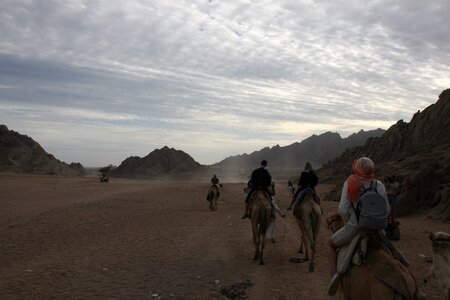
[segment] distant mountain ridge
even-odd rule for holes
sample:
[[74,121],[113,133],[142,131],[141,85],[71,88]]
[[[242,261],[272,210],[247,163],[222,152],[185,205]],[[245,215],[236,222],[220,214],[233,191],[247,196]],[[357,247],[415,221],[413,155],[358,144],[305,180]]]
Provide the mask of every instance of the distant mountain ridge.
[[267,147],[249,154],[238,155],[229,157],[213,165],[213,167],[250,169],[257,167],[262,159],[268,160],[270,169],[302,169],[306,161],[312,162],[313,166],[316,168],[340,155],[346,149],[361,145],[369,138],[379,136],[384,133],[384,129],[379,129],[367,131],[361,130],[357,133],[355,133],[346,138],[342,138],[338,133],[328,132],[318,135],[313,135],[301,142],[296,142],[290,145],[281,147],[277,145],[271,148]]
[[440,218],[450,222],[450,88],[440,93],[438,101],[425,109],[416,113],[409,123],[400,120],[379,137],[369,139],[364,145],[346,150],[341,156],[326,164],[318,171],[322,182],[342,182],[338,185],[335,195],[330,197],[337,199],[340,193],[339,188],[343,182],[351,173],[351,167],[354,160],[362,156],[369,156],[376,164],[376,176],[381,179],[386,176],[396,176],[401,184],[401,191],[398,206],[401,213],[407,214],[432,208]]
[[116,168],[111,171],[111,176],[118,177],[141,178],[154,178],[163,176],[179,174],[180,173],[196,171],[202,166],[197,162],[188,154],[180,150],[177,150],[166,146],[160,149],[156,149],[143,158],[135,156],[130,157],[126,159]]
[[215,171],[222,176],[226,174],[228,180],[235,180],[246,175],[247,169],[241,174],[238,173],[242,168],[253,169],[259,165],[261,159],[266,159],[270,161],[271,169],[275,166],[281,169],[288,168],[298,170],[303,166],[304,162],[302,158],[306,157],[318,165],[336,157],[347,148],[356,145],[361,145],[367,138],[380,135],[385,131],[380,129],[365,132],[362,130],[349,136],[343,140],[338,133],[327,132],[318,136],[314,135],[300,143],[295,143],[285,147],[276,146],[271,148],[267,147],[259,151],[256,151],[249,155],[245,154],[227,158],[218,163],[208,166],[204,166],[197,162],[187,153],[166,146],[160,149],[156,149],[143,158],[135,156],[130,157],[124,160],[118,167],[111,170],[109,174],[113,177],[142,178],[181,177],[186,174],[186,178],[211,176]]
[[6,125],[0,125],[0,171],[5,172],[37,174],[58,175],[75,176],[84,174],[84,167],[79,163],[73,163],[69,165],[56,159],[53,155],[49,154],[36,142],[31,138],[9,129]]

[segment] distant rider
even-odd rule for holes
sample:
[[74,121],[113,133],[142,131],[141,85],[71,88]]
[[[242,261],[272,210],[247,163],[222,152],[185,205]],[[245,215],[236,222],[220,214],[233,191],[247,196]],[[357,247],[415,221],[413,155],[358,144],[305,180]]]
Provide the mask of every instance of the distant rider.
[[211,179],[211,184],[213,185],[217,185],[219,184],[219,180],[217,176],[216,175],[215,173]]

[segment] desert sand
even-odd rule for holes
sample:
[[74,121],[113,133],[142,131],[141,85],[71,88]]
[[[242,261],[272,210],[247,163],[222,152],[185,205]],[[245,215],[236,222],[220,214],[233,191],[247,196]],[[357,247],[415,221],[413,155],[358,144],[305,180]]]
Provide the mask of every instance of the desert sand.
[[[108,183],[100,183],[97,177],[67,177],[0,174],[0,299],[157,299],[228,299],[220,293],[223,288],[228,291],[232,285],[252,282],[243,295],[249,299],[334,299],[327,295],[329,272],[326,250],[326,242],[330,235],[323,216],[318,243],[315,272],[309,274],[306,263],[291,263],[290,258],[299,256],[300,232],[290,211],[284,219],[278,217],[276,228],[276,242],[266,244],[265,263],[262,267],[252,260],[254,248],[251,239],[251,226],[249,220],[242,220],[245,183],[225,183],[216,212],[209,212],[206,198],[209,182],[162,181],[113,179]],[[431,244],[428,238],[429,232],[444,231],[450,232],[450,225],[427,218],[423,214],[401,218],[401,239],[394,243],[409,259],[412,270],[420,284],[426,276],[431,265],[420,255],[431,256]],[[281,207],[286,208],[289,203],[287,183],[278,182],[276,197]],[[433,280],[421,289],[429,299],[444,299]],[[337,210],[338,203],[322,202],[324,216]],[[318,192],[322,196],[331,186],[319,185]]]

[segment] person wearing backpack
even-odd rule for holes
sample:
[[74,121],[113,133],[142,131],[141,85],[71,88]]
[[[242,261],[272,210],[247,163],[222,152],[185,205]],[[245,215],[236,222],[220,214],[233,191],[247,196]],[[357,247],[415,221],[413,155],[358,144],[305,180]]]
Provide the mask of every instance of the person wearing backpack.
[[387,223],[387,216],[389,212],[389,204],[386,193],[385,187],[381,181],[374,179],[375,166],[372,160],[367,157],[362,157],[353,162],[353,174],[347,178],[343,186],[339,207],[339,211],[341,215],[346,222],[345,226],[334,233],[328,243],[328,256],[332,279],[330,283],[328,293],[333,296],[336,293],[338,284],[337,263],[337,249],[351,242],[354,237],[363,230],[385,230]]

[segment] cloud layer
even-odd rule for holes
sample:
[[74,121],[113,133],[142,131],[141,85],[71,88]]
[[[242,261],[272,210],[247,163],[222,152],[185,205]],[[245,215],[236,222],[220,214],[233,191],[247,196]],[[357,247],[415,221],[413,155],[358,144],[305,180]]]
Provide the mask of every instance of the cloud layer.
[[268,145],[286,145],[325,131],[338,132],[345,136],[361,129],[387,128],[400,119],[409,120],[413,113],[435,102],[440,91],[450,86],[450,38],[448,34],[450,9],[448,1],[351,1],[174,1],[170,4],[163,4],[158,1],[102,1],[15,0],[3,1],[0,22],[0,121],[12,129],[31,136],[56,157],[67,162],[78,161],[87,166],[118,164],[127,157],[133,155],[143,156],[165,145],[186,151],[201,163],[214,163],[230,155],[254,151]]

